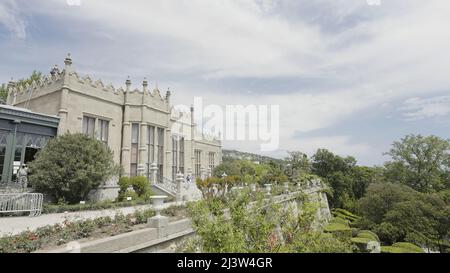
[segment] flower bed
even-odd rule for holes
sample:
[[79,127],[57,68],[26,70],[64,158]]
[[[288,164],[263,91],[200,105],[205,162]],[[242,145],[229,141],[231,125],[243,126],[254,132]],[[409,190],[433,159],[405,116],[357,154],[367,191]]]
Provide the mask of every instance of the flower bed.
[[[65,244],[71,241],[86,239],[100,238],[117,235],[146,227],[147,219],[155,214],[153,210],[147,209],[148,210],[138,211],[128,215],[118,214],[113,218],[109,217],[102,217],[91,220],[87,220],[71,222],[67,221],[63,223],[39,228],[34,231],[26,231],[14,236],[8,236],[0,238],[0,253],[27,253],[42,249],[46,249]],[[165,209],[160,213],[176,219],[186,216],[186,207],[177,206]]]

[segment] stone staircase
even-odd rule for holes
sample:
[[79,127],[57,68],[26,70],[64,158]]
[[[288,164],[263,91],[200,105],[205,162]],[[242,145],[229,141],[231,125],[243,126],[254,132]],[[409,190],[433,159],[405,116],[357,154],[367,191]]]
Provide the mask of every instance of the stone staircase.
[[167,178],[160,178],[158,179],[157,179],[156,183],[152,185],[153,191],[154,189],[157,193],[161,193],[166,194],[173,197],[176,197],[177,189],[176,183],[173,181]]

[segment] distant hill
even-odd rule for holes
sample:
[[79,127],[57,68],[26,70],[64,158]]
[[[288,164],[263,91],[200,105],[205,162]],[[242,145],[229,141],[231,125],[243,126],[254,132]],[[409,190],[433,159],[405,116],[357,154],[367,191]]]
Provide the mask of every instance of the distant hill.
[[224,149],[223,151],[222,149],[223,157],[223,161],[240,159],[241,160],[248,160],[253,162],[264,163],[268,163],[272,161],[277,163],[280,164],[284,163],[284,160],[256,154],[244,152],[233,150],[228,150]]

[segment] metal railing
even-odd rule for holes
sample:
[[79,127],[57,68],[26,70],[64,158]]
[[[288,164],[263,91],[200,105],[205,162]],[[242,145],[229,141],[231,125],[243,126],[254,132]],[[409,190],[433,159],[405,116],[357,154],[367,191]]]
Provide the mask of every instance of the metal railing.
[[0,214],[17,213],[26,212],[30,212],[29,216],[33,217],[40,216],[42,212],[43,194],[39,193],[23,193],[19,194],[0,194]]

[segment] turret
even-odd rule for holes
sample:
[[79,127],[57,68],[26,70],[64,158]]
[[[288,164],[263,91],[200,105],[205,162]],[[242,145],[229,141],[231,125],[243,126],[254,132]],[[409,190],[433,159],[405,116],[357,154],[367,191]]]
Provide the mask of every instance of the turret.
[[71,68],[72,62],[71,54],[69,53],[68,53],[64,61],[65,65],[65,70],[67,74],[69,73]]
[[126,82],[125,80],[126,90],[124,91],[129,92],[130,92],[131,88],[131,83],[130,76],[128,76]]
[[170,106],[170,102],[171,92],[169,88],[168,89],[166,92],[165,99],[168,105],[169,104]]
[[143,92],[144,94],[148,93],[148,83],[147,78],[144,78],[142,85],[143,87]]
[[6,103],[10,105],[14,105],[16,100],[16,93],[14,89],[15,89],[15,82],[14,82],[12,77],[7,86],[7,92],[8,96],[7,97],[7,101]]

